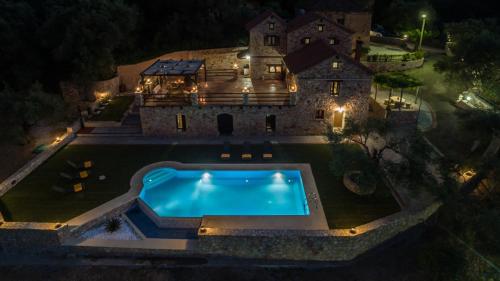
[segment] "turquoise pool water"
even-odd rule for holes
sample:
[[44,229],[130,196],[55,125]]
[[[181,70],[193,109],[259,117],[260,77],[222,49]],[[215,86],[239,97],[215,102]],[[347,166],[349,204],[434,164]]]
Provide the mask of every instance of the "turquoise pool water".
[[160,168],[147,173],[143,179],[144,185],[139,197],[160,217],[201,217],[205,215],[234,216],[264,216],[287,215],[301,216],[310,215],[301,175],[299,170],[215,170],[211,171],[193,170],[177,170],[169,168]]

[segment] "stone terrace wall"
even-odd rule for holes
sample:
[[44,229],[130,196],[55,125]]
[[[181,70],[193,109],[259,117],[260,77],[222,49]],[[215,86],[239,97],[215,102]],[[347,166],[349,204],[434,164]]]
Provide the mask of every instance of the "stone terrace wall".
[[65,226],[61,225],[58,229],[56,223],[42,223],[8,222],[0,222],[0,253],[10,254],[17,253],[39,253],[48,251],[53,252],[60,251],[60,234],[66,231]]
[[416,60],[408,61],[401,61],[379,62],[371,62],[363,61],[362,63],[371,69],[375,72],[384,72],[399,71],[403,71],[407,70],[421,67],[424,63],[424,58]]
[[140,78],[140,73],[152,64],[159,59],[163,60],[170,59],[178,60],[183,59],[183,60],[196,59],[206,59],[207,69],[232,69],[235,62],[241,68],[248,63],[248,60],[242,59],[238,59],[237,56],[238,52],[248,49],[245,47],[234,47],[232,48],[208,49],[202,50],[182,51],[167,53],[158,57],[135,64],[118,66],[117,72],[121,82],[124,86],[126,90],[133,90],[137,85]]
[[218,229],[211,229],[209,235],[201,235],[199,246],[202,252],[213,254],[228,255],[240,258],[263,258],[274,259],[324,261],[349,261],[416,225],[426,220],[439,208],[440,203],[435,203],[420,211],[404,211],[356,228],[359,234],[351,235],[348,230],[332,230],[326,235],[319,233],[315,236],[296,235],[284,236],[261,235],[249,236],[236,236],[228,230]]

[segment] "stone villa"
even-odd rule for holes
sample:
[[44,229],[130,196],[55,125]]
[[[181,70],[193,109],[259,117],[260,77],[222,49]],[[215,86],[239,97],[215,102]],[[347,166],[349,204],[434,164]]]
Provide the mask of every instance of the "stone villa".
[[144,134],[158,136],[183,136],[190,137],[228,135],[243,136],[266,135],[316,135],[323,134],[332,129],[342,129],[346,118],[364,119],[368,112],[368,100],[373,76],[372,72],[358,61],[361,46],[366,39],[363,28],[353,31],[346,23],[352,21],[345,16],[339,21],[339,13],[320,13],[313,11],[303,14],[287,22],[272,11],[266,11],[246,25],[249,35],[249,48],[232,57],[216,64],[209,63],[209,55],[179,60],[158,60],[140,73],[141,79],[137,92],[141,93],[141,121]]

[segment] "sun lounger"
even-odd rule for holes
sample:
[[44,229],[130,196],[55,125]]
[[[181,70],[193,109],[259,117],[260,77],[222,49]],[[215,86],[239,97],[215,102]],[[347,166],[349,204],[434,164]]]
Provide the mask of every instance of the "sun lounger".
[[265,142],[264,143],[264,151],[262,155],[262,158],[268,160],[273,158],[272,144],[268,141],[267,141]]
[[86,170],[82,171],[81,171],[75,176],[71,175],[67,173],[61,172],[60,175],[61,177],[69,180],[82,179],[88,178],[90,174],[90,172]]
[[84,190],[84,186],[83,183],[76,183],[71,185],[71,188],[65,188],[57,185],[53,185],[52,188],[52,190],[56,192],[65,194],[70,193],[78,193],[83,191]]
[[231,155],[231,151],[230,144],[229,142],[224,142],[224,145],[223,150],[220,156],[221,159],[225,160],[230,159]]
[[93,162],[88,160],[78,164],[72,161],[68,160],[65,162],[70,166],[75,169],[91,169],[89,168],[93,167]]
[[250,147],[250,143],[246,142],[244,142],[244,146],[243,151],[241,156],[242,160],[250,160],[252,159],[252,155]]

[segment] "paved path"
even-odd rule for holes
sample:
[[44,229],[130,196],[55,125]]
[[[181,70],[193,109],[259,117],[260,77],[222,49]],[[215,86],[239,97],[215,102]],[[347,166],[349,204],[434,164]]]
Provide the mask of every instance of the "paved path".
[[87,136],[83,137],[78,137],[69,145],[80,145],[103,144],[134,145],[141,145],[150,144],[154,145],[171,144],[183,144],[187,145],[208,144],[223,144],[226,140],[234,144],[241,144],[246,141],[247,141],[253,144],[258,144],[267,141],[271,141],[272,143],[293,144],[327,144],[329,140],[324,136],[274,136],[252,137],[225,137],[203,138],[172,138],[150,137],[139,136],[135,137],[103,136]]

